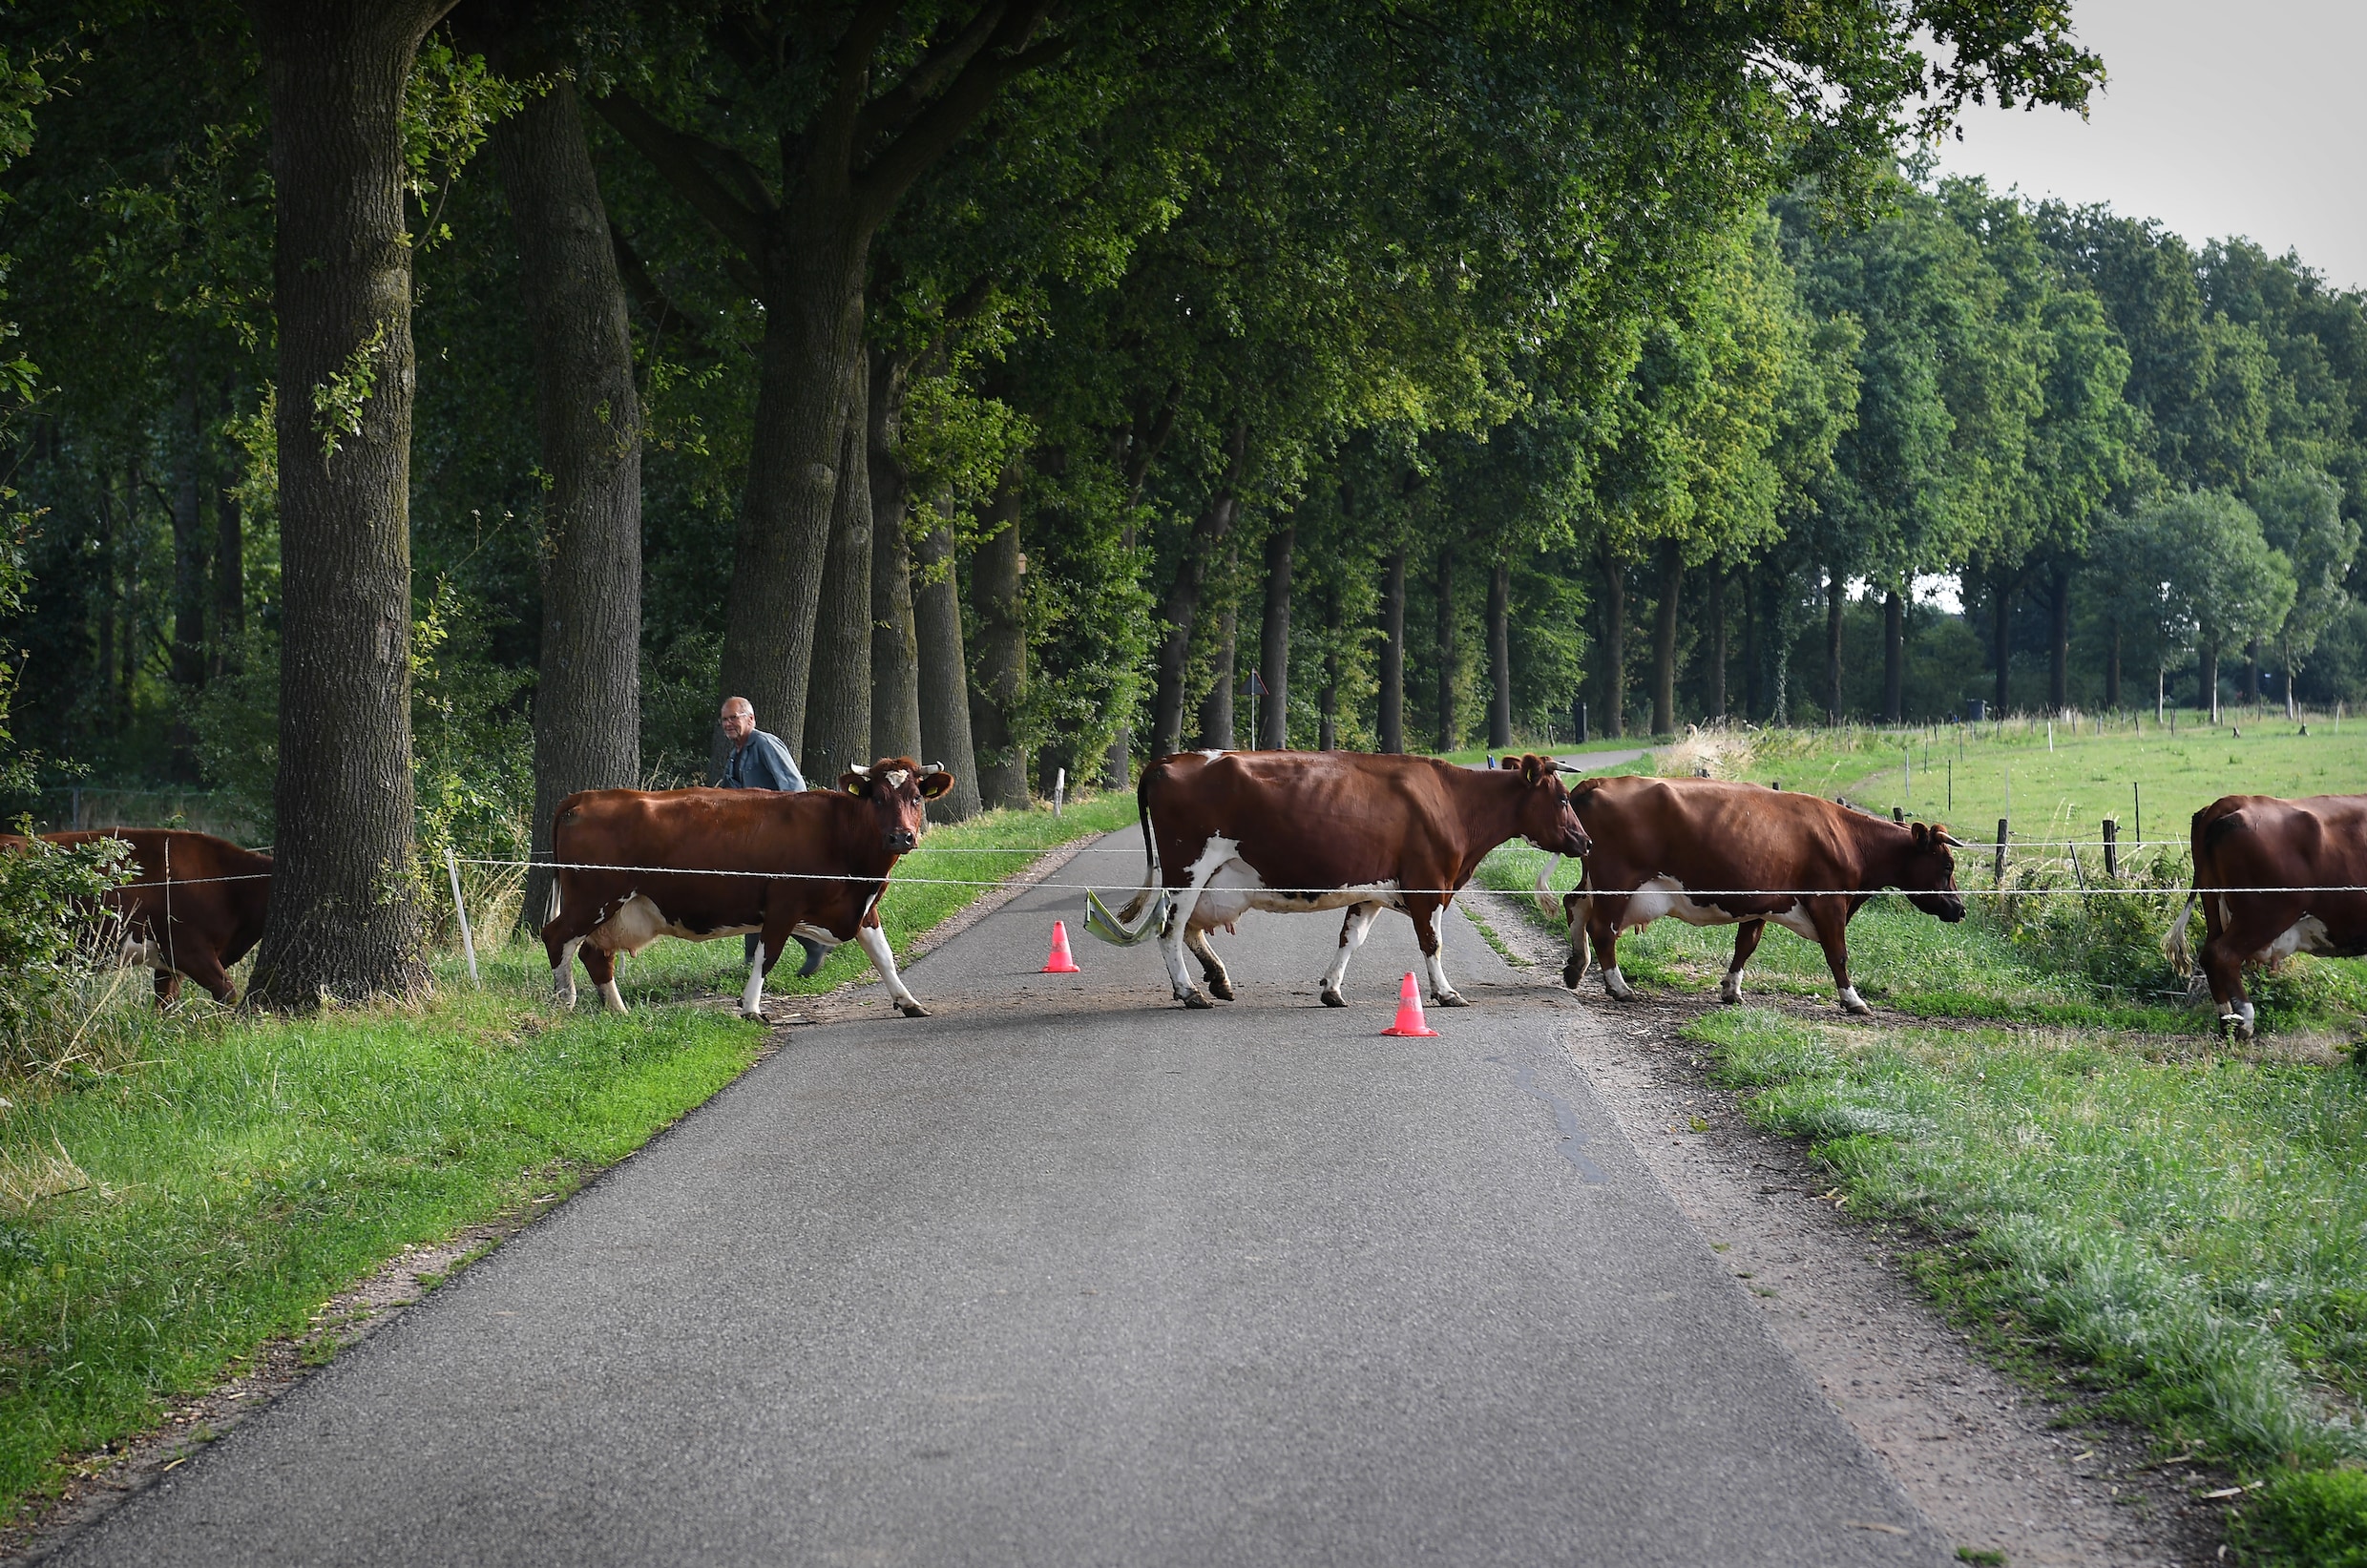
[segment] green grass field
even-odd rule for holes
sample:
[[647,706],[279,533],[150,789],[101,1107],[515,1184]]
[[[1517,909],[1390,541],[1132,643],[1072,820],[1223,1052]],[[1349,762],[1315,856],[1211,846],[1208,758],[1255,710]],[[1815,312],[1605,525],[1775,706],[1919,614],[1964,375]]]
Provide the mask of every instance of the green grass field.
[[[538,944],[517,941],[481,956],[482,988],[471,986],[456,952],[437,958],[435,997],[420,1005],[334,1009],[299,1019],[222,1012],[201,1001],[160,1022],[146,1012],[144,977],[112,986],[110,1049],[31,1081],[0,1082],[0,1519],[64,1483],[66,1458],[120,1440],[251,1359],[267,1340],[302,1332],[324,1302],[401,1251],[569,1190],[716,1093],[754,1060],[765,1033],[729,1010],[744,973],[737,938],[704,944],[662,941],[622,970],[630,1015],[551,1012],[548,967]],[[932,831],[883,903],[883,920],[898,951],[976,897],[981,889],[924,884],[920,878],[1004,875],[1047,847],[1133,821],[1130,796],[1081,801],[1064,815],[998,813]],[[776,969],[773,991],[816,992],[869,973],[851,944],[807,982]]]

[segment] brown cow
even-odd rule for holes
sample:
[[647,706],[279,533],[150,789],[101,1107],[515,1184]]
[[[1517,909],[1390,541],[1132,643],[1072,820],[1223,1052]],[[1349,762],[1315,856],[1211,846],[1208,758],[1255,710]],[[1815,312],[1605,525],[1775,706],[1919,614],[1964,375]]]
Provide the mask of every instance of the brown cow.
[[1413,756],[1260,751],[1188,753],[1162,758],[1145,769],[1137,790],[1149,865],[1142,889],[1117,917],[1089,902],[1087,929],[1106,939],[1134,940],[1150,931],[1144,910],[1156,898],[1172,904],[1160,936],[1175,996],[1190,1008],[1213,1005],[1185,969],[1183,951],[1189,946],[1216,996],[1230,1000],[1234,990],[1206,935],[1252,909],[1288,913],[1347,909],[1336,955],[1324,979],[1320,997],[1327,1006],[1346,1006],[1341,985],[1350,957],[1385,906],[1409,914],[1426,960],[1433,1002],[1464,1005],[1444,973],[1436,917],[1495,847],[1519,836],[1551,852],[1582,855],[1588,844],[1550,758],[1505,758],[1500,770],[1475,770]]
[[[1965,907],[1955,887],[1952,848],[1960,845],[1940,826],[1899,825],[1808,794],[1777,791],[1757,784],[1707,780],[1621,777],[1583,781],[1572,790],[1573,806],[1595,845],[1580,889],[1562,899],[1572,943],[1563,981],[1574,990],[1585,974],[1590,939],[1609,995],[1624,1001],[1634,995],[1617,968],[1618,934],[1667,914],[1698,927],[1740,923],[1733,957],[1719,990],[1722,1001],[1740,1001],[1739,975],[1771,920],[1822,946],[1845,1012],[1871,1014],[1850,981],[1846,930],[1851,918],[1876,889],[1903,889],[1913,906],[1948,923],[1962,919]],[[1540,907],[1551,911],[1543,874],[1538,884]]]
[[2195,888],[2165,944],[2180,973],[2190,973],[2194,961],[2187,941],[2189,920],[2198,900],[2206,920],[2199,962],[2220,1014],[2221,1027],[2247,1040],[2254,1035],[2255,1009],[2246,993],[2241,971],[2249,964],[2272,965],[2296,951],[2345,957],[2367,955],[2367,892],[2351,890],[2367,886],[2367,796],[2323,796],[2295,800],[2231,794],[2195,813],[2190,829]]
[[260,941],[268,909],[273,864],[269,854],[247,850],[213,835],[179,829],[117,827],[42,834],[47,843],[69,847],[114,839],[129,845],[135,875],[129,883],[106,895],[105,907],[120,918],[121,963],[152,967],[158,1006],[178,1000],[184,974],[225,1005],[236,998],[227,972]]
[[580,948],[584,966],[611,1011],[626,1011],[613,973],[616,953],[637,953],[663,934],[702,941],[758,930],[762,939],[742,997],[742,1015],[760,1019],[764,979],[792,938],[806,946],[806,976],[815,972],[828,948],[859,939],[906,1016],[928,1015],[901,981],[876,909],[897,859],[916,844],[925,801],[943,795],[954,777],[899,757],[842,774],[837,788],[796,793],[719,789],[585,791],[566,798],[555,811],[553,839],[560,909],[541,932],[553,969],[555,993],[564,1006],[575,1005],[572,959]]

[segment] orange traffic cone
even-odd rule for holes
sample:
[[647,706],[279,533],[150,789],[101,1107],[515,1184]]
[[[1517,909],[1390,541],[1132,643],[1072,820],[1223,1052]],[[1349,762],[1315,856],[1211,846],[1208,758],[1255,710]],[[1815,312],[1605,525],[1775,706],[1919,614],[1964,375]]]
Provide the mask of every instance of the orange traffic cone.
[[1438,1032],[1427,1026],[1414,975],[1409,971],[1401,985],[1399,1007],[1393,1024],[1381,1032],[1383,1035],[1425,1037],[1435,1036]]
[[1079,973],[1080,970],[1074,960],[1066,935],[1063,922],[1056,920],[1051,950],[1046,963],[1039,973]]

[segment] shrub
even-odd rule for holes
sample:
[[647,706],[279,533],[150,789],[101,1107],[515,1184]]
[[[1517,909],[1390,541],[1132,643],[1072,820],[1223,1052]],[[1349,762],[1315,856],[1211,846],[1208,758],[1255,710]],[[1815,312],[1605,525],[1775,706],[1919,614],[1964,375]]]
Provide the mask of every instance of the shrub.
[[2161,945],[2192,886],[2185,854],[2159,850],[2147,859],[2126,862],[2118,880],[2105,878],[2100,868],[2063,860],[2009,863],[2002,897],[1970,901],[1979,917],[1992,922],[2021,954],[2041,968],[2079,972],[2099,988],[2128,993],[2184,993],[2186,982],[2173,972]]
[[133,877],[129,845],[112,840],[63,847],[29,835],[0,853],[0,1072],[19,1073],[50,1060],[57,1030],[73,1026],[74,1002],[86,982],[115,967],[113,918],[102,908],[103,894]]
[[2367,1473],[2350,1469],[2279,1472],[2252,1495],[2230,1522],[2229,1539],[2239,1562],[2261,1568],[2367,1568]]

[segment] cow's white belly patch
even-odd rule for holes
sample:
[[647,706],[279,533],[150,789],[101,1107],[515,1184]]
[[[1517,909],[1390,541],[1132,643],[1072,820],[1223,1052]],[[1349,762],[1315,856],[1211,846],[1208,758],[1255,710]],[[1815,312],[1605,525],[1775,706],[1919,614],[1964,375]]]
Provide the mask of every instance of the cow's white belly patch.
[[587,937],[591,944],[606,951],[636,955],[662,935],[696,941],[706,941],[728,935],[739,935],[762,929],[755,924],[723,926],[707,931],[693,931],[671,921],[647,895],[636,894],[599,924]]
[[[1249,910],[1282,913],[1318,912],[1372,903],[1392,909],[1402,909],[1397,883],[1393,880],[1327,890],[1310,894],[1269,889],[1258,871],[1236,854],[1230,854],[1210,873],[1191,916],[1190,927],[1199,930],[1232,926]],[[1229,850],[1232,847],[1228,841],[1213,840]]]
[[1697,928],[1743,923],[1745,919],[1765,918],[1812,941],[1816,936],[1814,926],[1801,903],[1797,899],[1785,909],[1763,916],[1739,916],[1713,905],[1692,900],[1681,880],[1665,874],[1643,884],[1630,895],[1620,924],[1621,930],[1637,929],[1662,917],[1673,917]]
[[2306,915],[2283,932],[2259,955],[2261,961],[2275,961],[2298,952],[2315,953],[2335,951],[2335,946],[2323,922],[2315,915]]

